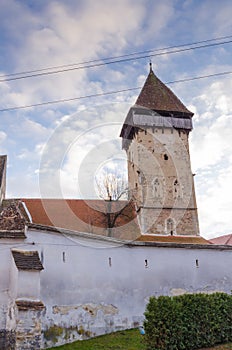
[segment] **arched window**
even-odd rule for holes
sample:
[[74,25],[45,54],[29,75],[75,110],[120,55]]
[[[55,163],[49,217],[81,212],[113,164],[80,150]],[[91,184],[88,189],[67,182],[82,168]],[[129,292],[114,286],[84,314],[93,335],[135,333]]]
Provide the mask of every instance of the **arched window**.
[[166,221],[166,231],[168,235],[172,235],[176,234],[176,229],[174,219],[170,218],[169,217]]

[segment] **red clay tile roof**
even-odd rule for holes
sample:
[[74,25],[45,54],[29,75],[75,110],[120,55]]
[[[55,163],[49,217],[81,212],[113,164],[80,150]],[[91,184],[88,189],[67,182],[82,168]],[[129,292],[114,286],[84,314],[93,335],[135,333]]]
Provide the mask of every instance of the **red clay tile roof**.
[[111,237],[118,238],[125,240],[133,240],[143,242],[150,242],[194,244],[209,244],[211,243],[199,236],[175,236],[141,235],[136,215],[137,215],[135,205],[132,201],[128,202],[124,201],[118,201],[106,202],[102,200],[87,200],[65,199],[22,199],[30,213],[34,224],[64,229],[101,235],[104,236],[109,236],[106,211],[111,212],[111,214],[120,213],[116,219],[115,226],[111,231]]
[[[104,235],[109,235],[116,238],[126,239],[131,240],[136,238],[140,235],[140,231],[137,220],[135,206],[133,202],[119,201],[87,200],[65,199],[22,199],[31,215],[33,223],[48,226],[82,232]],[[108,220],[110,214],[111,223],[113,219],[116,218],[114,227],[109,234]]]
[[140,237],[136,239],[136,241],[147,242],[151,242],[170,243],[174,243],[181,244],[179,243],[186,244],[206,244],[206,245],[210,244],[210,242],[200,236],[167,236],[159,235],[161,236],[155,235],[141,235]]
[[211,239],[210,238],[210,242],[213,244],[222,245],[231,245],[232,247],[232,234],[227,234],[229,235],[226,235],[218,237]]
[[12,250],[12,254],[16,265],[18,269],[23,270],[37,270],[39,271],[43,269],[43,266],[40,260],[39,255],[37,251],[26,251],[16,250]]
[[160,80],[157,77],[151,69],[143,87],[137,99],[136,104],[137,105],[159,112],[167,112],[180,114],[184,114],[190,116],[194,114],[188,110],[184,105],[170,89]]

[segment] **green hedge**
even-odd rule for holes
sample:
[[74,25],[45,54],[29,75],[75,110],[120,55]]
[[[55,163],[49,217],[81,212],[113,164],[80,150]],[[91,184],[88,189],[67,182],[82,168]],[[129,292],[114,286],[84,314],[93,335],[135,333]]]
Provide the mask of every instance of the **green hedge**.
[[187,350],[196,349],[213,346],[217,344],[224,343],[232,341],[232,296],[224,293],[214,293],[212,294],[188,294],[172,297],[165,296],[155,297],[151,297],[145,312],[145,320],[144,325],[146,334],[145,337],[146,346],[148,350]]

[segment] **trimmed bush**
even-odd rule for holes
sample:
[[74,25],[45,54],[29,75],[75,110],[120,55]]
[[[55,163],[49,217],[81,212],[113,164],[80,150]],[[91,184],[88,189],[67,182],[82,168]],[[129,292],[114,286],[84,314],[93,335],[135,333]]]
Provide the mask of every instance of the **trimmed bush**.
[[146,334],[145,339],[147,350],[189,350],[212,346],[232,341],[232,296],[224,293],[214,293],[212,294],[188,294],[172,297],[165,296],[155,297],[151,297],[145,312],[145,320],[144,325]]

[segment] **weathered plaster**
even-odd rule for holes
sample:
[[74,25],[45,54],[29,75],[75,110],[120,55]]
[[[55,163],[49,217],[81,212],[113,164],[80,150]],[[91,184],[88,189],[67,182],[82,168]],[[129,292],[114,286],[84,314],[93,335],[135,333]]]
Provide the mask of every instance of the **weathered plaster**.
[[91,303],[87,304],[70,306],[54,306],[53,308],[53,312],[54,314],[67,315],[70,311],[74,310],[78,310],[81,309],[90,314],[91,316],[96,317],[98,312],[100,311],[105,315],[114,315],[118,313],[118,309],[115,306],[111,305],[106,305],[102,304],[98,305]]
[[[23,274],[16,267],[12,257],[11,250],[12,244],[4,244],[4,249],[1,253],[0,280],[2,284],[2,290],[0,294],[0,315],[1,329],[7,331],[12,343],[14,334],[16,338],[17,349],[39,349],[39,343],[44,348],[115,331],[140,326],[143,321],[143,314],[150,295],[174,295],[186,293],[222,291],[230,294],[232,283],[232,270],[228,268],[231,264],[232,248],[210,245],[192,245],[146,242],[125,242],[100,237],[92,239],[90,235],[47,231],[30,228],[24,243],[24,249],[35,249],[43,261],[44,270]],[[27,288],[18,288],[18,283],[23,286],[24,282]],[[7,333],[3,332],[1,337],[5,339]]]
[[[206,292],[218,290],[230,293],[232,282],[232,271],[228,269],[232,255],[232,250],[210,246],[159,244],[136,242],[127,244],[105,239],[97,242],[86,235],[70,235],[48,232],[28,230],[28,242],[35,242],[35,250],[39,247],[43,253],[43,260],[44,270],[40,273],[41,283],[41,289],[40,298],[44,303],[46,307],[41,320],[43,336],[42,341],[44,347],[55,345],[122,329],[136,327],[143,322],[143,314],[150,295],[174,295],[183,293]],[[62,258],[65,252],[65,259]]]
[[15,350],[41,350],[41,311],[37,311],[29,309],[26,310],[18,311],[16,318],[17,319],[16,334],[16,345]]

